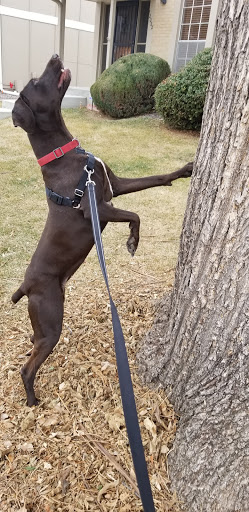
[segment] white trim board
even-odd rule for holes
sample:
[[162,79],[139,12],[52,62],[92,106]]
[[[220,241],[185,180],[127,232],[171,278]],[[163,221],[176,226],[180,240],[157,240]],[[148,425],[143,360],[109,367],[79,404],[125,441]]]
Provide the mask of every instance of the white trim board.
[[4,89],[3,88],[3,84],[2,67],[2,42],[1,25],[1,18],[0,21],[0,90]]
[[[21,19],[54,25],[58,25],[58,18],[54,16],[46,15],[34,12],[26,11],[8,7],[0,5],[0,14]],[[94,32],[94,25],[89,24],[77,21],[66,19],[65,24],[66,28],[70,28],[83,31],[90,32]]]

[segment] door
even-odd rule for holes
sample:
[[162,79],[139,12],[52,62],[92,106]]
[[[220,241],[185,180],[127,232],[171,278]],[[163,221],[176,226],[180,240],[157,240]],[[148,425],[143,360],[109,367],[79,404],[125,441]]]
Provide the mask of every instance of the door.
[[116,17],[114,35],[113,49],[113,53],[112,62],[125,55],[129,54],[134,53],[135,49],[136,31],[138,11],[138,1],[119,1],[116,5]]

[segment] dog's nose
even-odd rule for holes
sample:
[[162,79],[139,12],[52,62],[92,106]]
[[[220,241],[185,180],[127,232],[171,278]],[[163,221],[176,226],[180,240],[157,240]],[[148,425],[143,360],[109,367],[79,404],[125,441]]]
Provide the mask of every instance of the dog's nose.
[[55,53],[56,54],[53,54],[52,58],[55,59],[59,58],[59,55]]

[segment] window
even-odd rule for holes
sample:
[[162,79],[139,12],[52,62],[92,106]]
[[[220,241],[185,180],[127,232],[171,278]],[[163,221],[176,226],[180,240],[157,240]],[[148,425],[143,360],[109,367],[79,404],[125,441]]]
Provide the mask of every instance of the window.
[[141,4],[138,28],[137,43],[136,51],[139,52],[145,52],[147,35],[148,24],[150,5],[150,1],[142,1]]
[[212,0],[184,0],[181,24],[180,29],[180,34],[177,49],[175,71],[177,71],[184,66],[200,51],[205,48],[205,43],[208,27]]

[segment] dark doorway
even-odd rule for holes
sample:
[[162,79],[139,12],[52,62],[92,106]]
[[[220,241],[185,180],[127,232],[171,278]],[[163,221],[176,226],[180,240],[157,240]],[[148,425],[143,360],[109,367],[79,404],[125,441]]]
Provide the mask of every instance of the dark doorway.
[[[138,52],[146,52],[146,45],[148,24],[150,8],[150,0],[133,0],[135,1],[128,0],[127,2],[123,1],[117,2],[116,7],[114,37],[112,51],[112,62],[125,55]],[[102,3],[102,17],[103,21],[102,36],[102,49],[100,69],[101,74],[106,68],[107,60],[108,35],[110,19],[110,5]]]
[[137,22],[138,8],[139,4],[138,1],[119,1],[116,5],[116,16],[114,36],[113,49],[113,53],[112,62],[125,55],[129,54],[134,53],[135,49],[136,33]]

